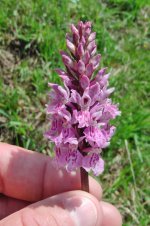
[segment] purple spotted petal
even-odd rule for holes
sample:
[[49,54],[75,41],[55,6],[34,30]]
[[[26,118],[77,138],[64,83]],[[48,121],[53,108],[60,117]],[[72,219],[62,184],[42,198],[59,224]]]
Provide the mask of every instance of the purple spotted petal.
[[111,102],[107,102],[104,106],[102,118],[101,116],[101,120],[105,121],[116,118],[116,116],[120,115],[122,113],[118,110],[118,106],[110,103]]
[[89,87],[89,91],[88,92],[90,97],[92,101],[91,105],[92,104],[93,105],[97,100],[99,95],[100,89],[100,87],[98,83],[95,84]]
[[82,161],[83,157],[81,153],[77,150],[69,150],[67,153],[66,157],[67,165],[66,167],[67,171],[71,171],[75,170],[80,167],[82,166]]
[[70,101],[73,103],[80,104],[81,102],[81,97],[79,93],[75,90],[71,90],[71,94]]
[[75,135],[75,129],[73,127],[69,127],[67,128],[63,128],[62,131],[62,139],[64,144],[67,143],[73,144],[77,146],[78,145],[78,141]]
[[77,150],[76,149],[72,149],[67,145],[61,145],[63,146],[57,147],[55,149],[55,163],[58,167],[62,167],[62,166],[66,165],[67,172],[68,171],[70,171],[75,170],[80,167],[82,166],[82,161],[83,157],[81,153]]
[[104,168],[104,162],[98,153],[91,153],[89,154],[83,158],[82,163],[83,168],[88,172],[92,170],[95,176],[97,176],[103,172]]
[[48,85],[52,88],[52,90],[49,94],[50,100],[50,102],[52,106],[54,105],[59,106],[66,103],[69,99],[69,94],[65,89],[60,86],[56,84],[49,83]]
[[78,128],[88,127],[91,123],[91,119],[90,112],[85,110],[86,111],[81,111],[79,112],[75,115],[76,121],[77,122],[79,123]]
[[105,147],[108,145],[106,138],[102,132],[99,128],[92,126],[87,127],[84,131],[84,132],[86,139],[92,147],[104,148]]

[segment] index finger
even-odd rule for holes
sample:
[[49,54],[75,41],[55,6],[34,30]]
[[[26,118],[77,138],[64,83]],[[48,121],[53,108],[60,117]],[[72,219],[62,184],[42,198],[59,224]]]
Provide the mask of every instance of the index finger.
[[[76,173],[69,173],[65,170],[61,169],[57,169],[53,166],[51,158],[42,154],[36,152],[30,151],[20,147],[3,143],[0,143],[0,192],[8,196],[18,199],[20,199],[32,202],[37,201],[56,194],[67,191],[72,190],[77,190],[81,188],[80,175],[78,170]],[[90,178],[89,183],[90,181],[90,193],[99,198],[100,198],[102,192],[100,186],[94,179]]]

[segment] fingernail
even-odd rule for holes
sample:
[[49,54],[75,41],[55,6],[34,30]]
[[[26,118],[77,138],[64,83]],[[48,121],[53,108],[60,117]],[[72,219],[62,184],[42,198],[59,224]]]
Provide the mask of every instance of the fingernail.
[[73,207],[71,208],[70,206],[69,210],[70,208],[69,212],[73,221],[76,226],[96,226],[98,213],[97,214],[97,209],[93,202],[89,199],[91,198],[83,197],[79,199],[78,197],[73,197],[71,201],[71,206],[73,203]]

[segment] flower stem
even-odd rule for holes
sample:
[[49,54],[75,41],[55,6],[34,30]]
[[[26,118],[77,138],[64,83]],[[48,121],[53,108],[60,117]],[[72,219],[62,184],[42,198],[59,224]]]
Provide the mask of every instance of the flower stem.
[[89,184],[88,173],[85,169],[81,167],[80,169],[81,181],[81,190],[88,192],[89,192]]

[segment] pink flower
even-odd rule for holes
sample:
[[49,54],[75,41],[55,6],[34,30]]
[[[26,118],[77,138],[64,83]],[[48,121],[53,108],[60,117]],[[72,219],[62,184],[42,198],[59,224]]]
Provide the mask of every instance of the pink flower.
[[45,133],[45,137],[49,139],[50,140],[54,141],[54,139],[58,137],[60,134],[62,130],[63,121],[62,118],[61,118],[57,115],[53,115],[51,118],[51,123],[50,130]]
[[63,128],[62,131],[62,140],[64,144],[68,143],[73,144],[77,146],[78,145],[78,141],[76,137],[75,136],[75,129],[72,127],[68,127],[70,128]]
[[117,115],[118,117],[121,113],[118,109],[117,105],[112,104],[110,100],[107,101],[107,102],[102,105],[103,109],[103,111],[102,115],[99,120],[105,122],[109,121],[111,119],[115,119]]
[[57,112],[57,109],[61,108],[69,99],[69,90],[66,90],[60,86],[56,84],[49,83],[49,85],[52,89],[52,90],[49,94],[49,99],[50,101],[48,105],[47,106],[47,112],[48,114],[54,112],[52,111]]
[[89,172],[91,169],[96,177],[97,176],[101,173],[103,172],[104,168],[104,162],[102,158],[101,158],[99,153],[91,153],[89,154],[83,158],[82,165],[85,170]]
[[82,166],[82,161],[83,157],[81,153],[77,150],[73,150],[75,151],[67,151],[66,160],[67,164],[66,165],[66,169],[69,171],[75,170],[80,167]]
[[75,123],[78,123],[78,128],[82,128],[87,127],[91,124],[91,121],[90,112],[86,110],[84,111],[80,111],[74,110],[73,113],[75,119]]
[[81,103],[81,97],[79,93],[75,90],[72,89],[71,92],[70,102],[73,103],[80,105]]
[[81,100],[80,104],[81,110],[85,111],[83,110],[89,110],[89,108],[91,105],[91,101],[92,101],[88,91],[89,91],[88,87],[84,92],[82,97]]
[[49,94],[49,102],[47,106],[47,114],[50,121],[50,129],[45,134],[46,138],[55,143],[54,153],[55,152],[54,162],[60,167],[65,167],[69,171],[77,169],[78,167],[82,167],[89,172],[91,169],[96,176],[104,170],[104,162],[101,158],[100,154],[103,148],[108,146],[116,128],[110,125],[110,121],[120,115],[120,111],[118,110],[118,106],[112,103],[111,99],[108,98],[115,88],[109,88],[109,84],[108,80],[110,75],[106,73],[106,68],[102,68],[97,72],[101,59],[101,54],[96,54],[97,48],[95,40],[96,36],[96,33],[91,31],[91,22],[84,22],[80,21],[77,26],[71,24],[71,34],[66,34],[66,43],[68,52],[60,51],[65,68],[64,70],[56,68],[56,71],[64,84],[64,88],[56,84],[49,83],[51,90]]
[[73,149],[68,145],[63,145],[59,147],[55,147],[55,152],[56,154],[54,159],[54,163],[57,164],[58,167],[61,167],[65,165],[68,172],[69,171],[76,170],[78,168],[82,166],[82,161],[83,157],[81,153],[76,149],[73,148]]
[[88,127],[84,130],[84,132],[86,140],[91,146],[92,147],[104,148],[108,145],[106,137],[99,128],[92,126]]

